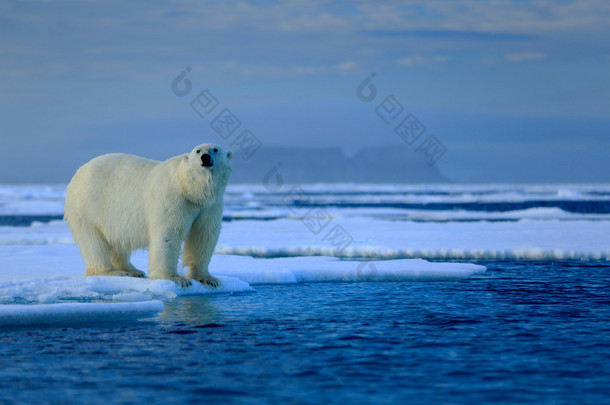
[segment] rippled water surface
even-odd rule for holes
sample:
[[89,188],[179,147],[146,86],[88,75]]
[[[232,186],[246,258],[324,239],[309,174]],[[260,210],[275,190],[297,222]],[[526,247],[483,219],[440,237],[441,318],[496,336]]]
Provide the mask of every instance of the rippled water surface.
[[160,317],[132,324],[94,325],[76,327],[0,329],[0,403],[164,403],[168,402],[237,403],[440,403],[610,403],[610,269],[607,264],[491,262],[486,276],[459,282],[433,283],[319,283],[257,286],[255,293],[186,297],[167,303]]

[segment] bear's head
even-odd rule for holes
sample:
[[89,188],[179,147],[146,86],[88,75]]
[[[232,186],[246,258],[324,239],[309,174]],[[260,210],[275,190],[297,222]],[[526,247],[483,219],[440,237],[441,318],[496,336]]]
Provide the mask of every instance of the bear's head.
[[197,202],[204,202],[222,195],[225,190],[232,172],[232,168],[231,161],[233,157],[233,151],[224,151],[220,146],[208,143],[197,145],[186,157],[188,169],[188,173],[183,180],[187,184],[183,184],[186,194],[188,194],[191,200],[197,200]]
[[214,171],[231,169],[231,161],[233,157],[233,152],[229,151],[225,152],[220,146],[213,144],[206,144],[197,145],[191,152],[190,157],[191,161],[208,170],[214,172]]

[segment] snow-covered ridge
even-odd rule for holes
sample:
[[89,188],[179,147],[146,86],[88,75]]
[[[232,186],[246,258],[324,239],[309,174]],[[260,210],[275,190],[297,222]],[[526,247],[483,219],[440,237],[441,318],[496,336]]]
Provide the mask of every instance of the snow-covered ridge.
[[[588,220],[592,221],[605,220],[610,221],[610,214],[588,213],[572,213],[556,207],[540,207],[524,209],[503,211],[476,211],[460,209],[445,210],[385,208],[348,208],[326,207],[325,209],[329,216],[335,218],[355,218],[359,217],[383,220],[400,221],[434,222],[467,221],[509,221],[532,220]],[[311,208],[298,208],[234,209],[227,207],[224,212],[224,221],[229,222],[240,220],[256,219],[260,220],[289,219],[302,220]]]
[[610,184],[546,184],[538,185],[512,184],[419,184],[415,185],[399,184],[321,184],[287,185],[277,192],[270,192],[262,184],[230,185],[226,195],[229,201],[242,200],[266,201],[265,195],[271,198],[283,196],[295,187],[301,189],[311,198],[320,202],[333,202],[342,201],[375,203],[382,202],[431,203],[502,202],[569,200],[576,201],[610,201]]
[[[506,204],[504,211],[512,206],[516,209],[536,208],[536,203],[563,202],[563,206],[570,207],[576,204],[576,210],[579,202],[590,202],[603,205],[610,202],[610,184],[581,185],[577,184],[529,185],[400,185],[366,184],[327,184],[285,185],[277,192],[269,192],[263,184],[240,185],[229,185],[225,197],[226,206],[232,210],[284,208],[291,201],[285,197],[294,188],[304,192],[305,200],[300,203],[356,207],[362,204],[376,208],[398,206],[404,209],[412,209],[422,206],[426,209],[439,205],[436,209],[451,205],[465,206],[471,211],[483,209],[487,211],[494,209],[494,205],[479,207],[475,204]],[[65,196],[66,185],[0,185],[0,215],[35,214],[63,214],[63,203]]]

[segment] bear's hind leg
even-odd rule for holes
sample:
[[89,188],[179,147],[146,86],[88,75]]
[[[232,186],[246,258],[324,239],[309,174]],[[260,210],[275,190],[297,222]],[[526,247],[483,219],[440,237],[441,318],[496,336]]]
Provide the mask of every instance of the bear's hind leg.
[[117,270],[127,272],[131,277],[144,278],[147,276],[143,271],[138,270],[130,261],[130,251],[122,251],[118,249],[111,249],[111,259],[112,263]]
[[119,270],[113,266],[111,259],[110,249],[105,239],[96,229],[82,228],[74,231],[74,236],[86,264],[85,276],[98,276],[102,275],[109,276],[127,276],[131,275],[127,272]]

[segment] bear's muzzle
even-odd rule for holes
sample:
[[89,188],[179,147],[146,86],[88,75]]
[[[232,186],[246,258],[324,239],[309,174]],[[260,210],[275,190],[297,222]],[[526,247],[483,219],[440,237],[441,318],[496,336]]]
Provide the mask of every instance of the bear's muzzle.
[[215,164],[211,155],[206,153],[201,155],[202,166],[205,167],[211,167]]

